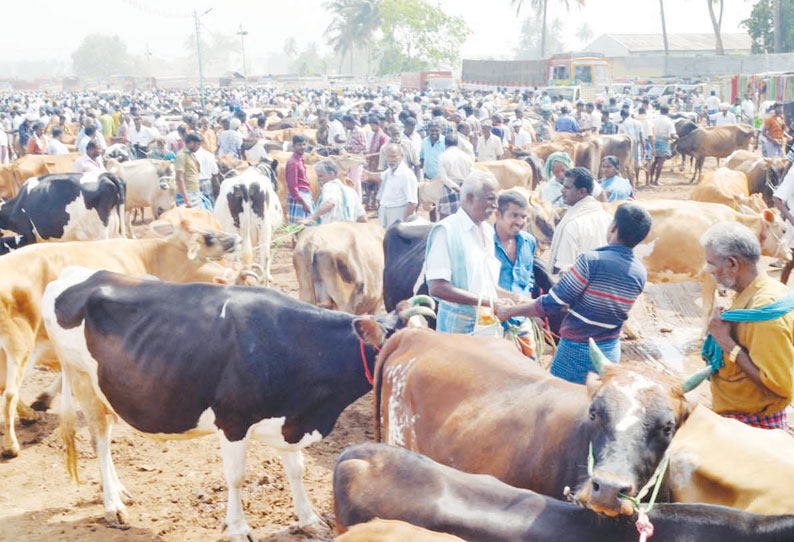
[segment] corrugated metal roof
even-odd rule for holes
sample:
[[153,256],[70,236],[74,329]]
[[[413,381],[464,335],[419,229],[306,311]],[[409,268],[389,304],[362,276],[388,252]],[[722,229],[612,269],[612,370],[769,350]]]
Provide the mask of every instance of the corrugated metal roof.
[[[691,51],[695,50],[710,51],[715,50],[715,37],[713,33],[688,33],[684,34],[668,34],[669,51]],[[622,44],[628,48],[630,52],[656,51],[664,51],[664,44],[662,34],[605,34],[609,37]],[[748,33],[723,33],[721,36],[724,50],[750,50],[753,43]]]

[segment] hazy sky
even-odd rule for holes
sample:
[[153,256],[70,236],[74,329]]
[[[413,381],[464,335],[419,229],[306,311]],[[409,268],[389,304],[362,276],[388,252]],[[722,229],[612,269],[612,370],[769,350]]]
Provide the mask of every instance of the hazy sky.
[[[155,56],[173,58],[183,55],[185,38],[194,31],[192,10],[214,9],[200,19],[204,28],[213,32],[234,33],[241,23],[249,33],[246,39],[247,53],[252,59],[280,49],[288,37],[295,36],[301,45],[313,41],[324,43],[323,31],[330,20],[321,0],[226,0],[222,2],[203,0],[79,0],[75,2],[60,0],[3,1],[3,29],[0,33],[0,61],[58,59],[67,60],[84,35],[90,33],[116,33],[123,39],[131,53],[141,55],[148,46]],[[520,19],[531,14],[527,6],[518,18],[507,0],[438,0],[447,13],[463,16],[473,32],[462,49],[465,58],[497,57],[511,58],[518,39]],[[595,37],[603,33],[661,33],[658,0],[587,0],[585,9],[573,8],[567,16],[566,43],[574,47],[579,45],[574,36],[581,23],[587,20]],[[668,32],[712,32],[705,0],[665,0]],[[722,32],[738,32],[741,20],[749,15],[754,2],[750,0],[725,0],[726,8]],[[551,15],[564,15],[565,11],[558,7]]]

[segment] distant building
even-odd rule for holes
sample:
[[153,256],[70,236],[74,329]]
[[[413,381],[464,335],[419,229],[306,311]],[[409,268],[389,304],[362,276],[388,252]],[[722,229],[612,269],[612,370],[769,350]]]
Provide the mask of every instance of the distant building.
[[[584,51],[599,53],[607,57],[652,57],[663,56],[665,52],[664,43],[662,34],[603,34],[583,48]],[[678,57],[685,56],[695,57],[700,56],[714,55],[716,45],[714,33],[689,33],[687,34],[668,34],[668,45],[670,54]],[[725,55],[750,54],[752,43],[751,37],[746,33],[723,33],[721,36]]]

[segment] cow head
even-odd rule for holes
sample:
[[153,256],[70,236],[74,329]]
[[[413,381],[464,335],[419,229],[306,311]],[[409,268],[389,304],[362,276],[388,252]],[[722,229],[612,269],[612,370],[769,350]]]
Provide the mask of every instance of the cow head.
[[176,206],[175,196],[176,188],[174,166],[170,161],[162,161],[156,164],[158,180],[158,189],[152,203],[156,219],[166,211]]
[[649,366],[629,363],[613,364],[601,353],[591,338],[591,357],[600,374],[590,373],[587,382],[587,392],[590,399],[588,411],[584,413],[583,430],[588,435],[592,448],[593,469],[575,493],[574,500],[597,512],[612,516],[621,514],[630,515],[634,513],[634,503],[623,496],[635,496],[651,477],[662,459],[676,431],[689,414],[691,407],[685,398],[681,381]]
[[193,227],[188,222],[183,220],[179,225],[175,226],[170,223],[162,221],[155,221],[151,223],[150,227],[154,233],[167,239],[170,243],[185,248],[189,259],[197,262],[221,259],[228,254],[239,252],[242,244],[241,238],[235,234],[230,234],[216,230],[206,230]]
[[542,200],[538,193],[534,192],[529,196],[529,214],[527,226],[529,230],[539,243],[550,246],[557,220],[555,211],[549,203]]
[[389,336],[398,330],[407,327],[427,327],[424,318],[435,318],[435,302],[427,295],[418,295],[399,303],[395,310],[385,315],[372,318],[367,316],[355,318],[353,322],[354,331],[364,343],[380,348]]
[[778,258],[785,260],[790,260],[791,256],[785,236],[785,232],[786,226],[780,215],[776,209],[764,209],[760,215],[760,231],[759,238],[762,255]]

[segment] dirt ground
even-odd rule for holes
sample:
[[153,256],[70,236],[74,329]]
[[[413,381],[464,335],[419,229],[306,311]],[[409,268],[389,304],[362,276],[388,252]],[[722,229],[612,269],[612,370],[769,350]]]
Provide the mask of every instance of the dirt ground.
[[[226,503],[226,490],[217,439],[210,437],[188,441],[159,442],[144,438],[122,422],[113,428],[113,457],[120,479],[134,497],[134,503],[128,507],[130,528],[126,530],[111,529],[104,520],[98,464],[85,425],[80,421],[78,435],[80,486],[69,481],[63,462],[62,444],[58,433],[57,398],[51,410],[42,414],[38,423],[17,430],[22,448],[19,458],[0,461],[0,541],[79,540],[86,542],[125,541],[202,541],[223,539],[222,528]],[[641,339],[624,343],[625,359],[643,359],[663,364],[679,374],[700,366],[697,350],[702,328],[697,284],[650,286],[633,311],[630,323]],[[312,533],[299,530],[292,510],[290,492],[279,459],[272,450],[253,441],[249,450],[247,476],[243,492],[243,502],[249,524],[260,541],[271,542],[333,540],[331,528]],[[371,440],[371,396],[367,394],[345,410],[329,437],[305,450],[306,466],[304,478],[308,493],[318,512],[332,524],[332,469],[339,452],[348,445]],[[669,167],[664,170],[661,187],[640,188],[639,199],[686,199],[691,189],[687,176],[669,171]],[[289,248],[280,248],[272,268],[276,287],[297,298],[297,285]],[[22,398],[29,402],[56,376],[45,369],[36,369],[22,391]],[[714,160],[707,160],[707,169],[715,168]],[[707,393],[700,400],[709,403]]]

